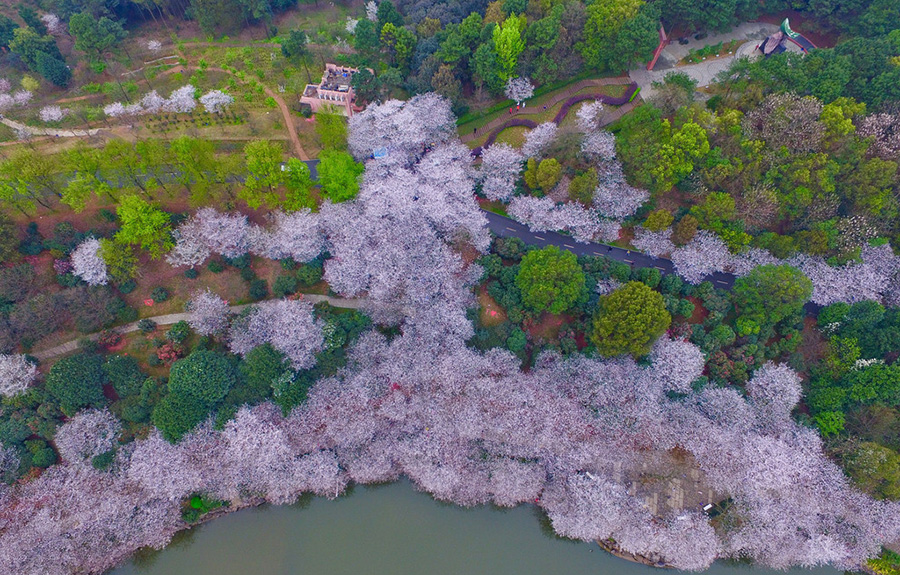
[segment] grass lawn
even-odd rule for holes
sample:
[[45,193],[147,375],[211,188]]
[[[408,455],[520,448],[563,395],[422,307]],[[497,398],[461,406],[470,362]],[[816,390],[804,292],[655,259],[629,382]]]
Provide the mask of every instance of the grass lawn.
[[504,309],[488,294],[483,286],[479,289],[477,298],[479,303],[479,322],[485,327],[493,327],[501,324],[507,320],[507,315]]

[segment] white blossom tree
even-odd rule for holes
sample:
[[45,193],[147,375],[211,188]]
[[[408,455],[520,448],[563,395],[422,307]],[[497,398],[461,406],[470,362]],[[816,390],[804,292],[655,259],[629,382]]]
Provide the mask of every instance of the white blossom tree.
[[152,90],[141,97],[140,104],[143,113],[154,114],[161,112],[166,107],[166,99],[159,95],[156,90]]
[[598,166],[598,186],[594,192],[593,205],[603,216],[620,221],[635,213],[650,197],[649,192],[631,186],[626,182],[621,163],[616,160],[602,161]]
[[[532,196],[520,196],[515,198],[510,202],[508,211],[511,216],[517,220],[528,225],[532,231],[542,231],[553,230],[570,232],[577,241],[588,242],[602,233],[606,239],[611,235],[613,230],[604,229],[603,220],[595,209],[587,209],[577,203],[556,204],[553,200],[548,197],[537,198]],[[618,224],[613,223],[614,229],[614,239],[618,237]]]
[[635,236],[632,242],[635,248],[654,257],[660,257],[670,253],[676,248],[671,239],[672,230],[669,228],[656,232],[647,229],[642,226],[637,226],[635,229]]
[[702,351],[695,345],[687,341],[662,337],[655,343],[650,356],[652,362],[654,376],[660,380],[665,390],[685,394],[690,392],[692,382],[702,375],[706,361]]
[[557,136],[558,128],[553,121],[540,124],[525,135],[526,141],[521,150],[522,154],[525,158],[539,157],[543,151]]
[[244,355],[256,347],[268,342],[276,349],[284,353],[295,369],[308,369],[315,365],[315,354],[323,349],[324,339],[322,331],[322,322],[314,317],[311,303],[297,300],[277,300],[257,304],[245,315],[237,317],[232,323],[229,339],[229,346],[233,353]]
[[188,323],[193,330],[200,335],[206,336],[223,334],[228,327],[230,310],[227,302],[217,295],[208,290],[195,293],[187,305],[189,316]]
[[106,263],[100,254],[101,244],[96,238],[90,237],[81,242],[71,254],[71,261],[74,274],[82,279],[90,285],[106,285],[108,280]]
[[701,229],[694,238],[687,244],[674,250],[671,255],[671,259],[679,276],[693,284],[700,284],[706,276],[715,272],[723,271],[730,261],[731,257],[727,247],[719,237],[712,233]]
[[54,36],[59,36],[66,33],[66,27],[57,15],[52,13],[44,13],[40,18],[46,27],[49,33]]
[[456,137],[455,122],[448,100],[432,92],[418,95],[407,101],[390,100],[381,104],[369,105],[365,111],[352,116],[349,121],[348,145],[351,152],[357,159],[362,160],[370,157],[377,150],[385,150],[388,154],[386,160],[400,163],[407,162],[422,152],[424,146],[434,146],[447,142]]
[[113,102],[113,103],[105,105],[103,109],[105,115],[114,118],[124,117],[126,113],[125,105],[120,102]]
[[365,6],[366,14],[367,19],[374,22],[377,21],[377,3],[373,0],[368,1]]
[[5,78],[0,78],[0,94],[7,94],[11,88],[11,84],[9,80]]
[[800,377],[791,369],[787,366],[768,362],[756,371],[747,384],[747,391],[760,411],[782,421],[788,420],[791,412],[800,400],[802,393]]
[[480,175],[482,182],[482,191],[489,200],[497,200],[506,201],[510,199],[515,191],[516,183],[520,176],[523,164],[523,157],[517,150],[505,143],[499,143],[486,148],[482,154],[482,161]]
[[521,102],[533,96],[534,91],[534,87],[530,80],[526,77],[520,77],[512,78],[511,76],[508,80],[504,88],[504,93],[508,98],[517,102]]
[[116,446],[121,427],[119,420],[106,409],[94,409],[79,412],[59,428],[54,440],[61,456],[66,462],[73,464],[91,465],[91,460],[95,457],[111,450]]
[[18,90],[13,94],[13,98],[16,105],[21,106],[25,105],[31,101],[33,97],[33,93],[27,90]]
[[0,354],[0,396],[7,397],[11,397],[24,391],[33,383],[37,376],[37,367],[32,363],[28,361],[24,355],[8,355]]
[[249,235],[250,250],[254,253],[267,258],[274,259],[292,258],[298,262],[305,262],[316,258],[324,247],[325,239],[320,226],[319,218],[308,209],[304,209],[289,213],[277,212],[272,216],[275,224],[268,230],[258,227],[251,228]]
[[211,90],[199,98],[200,102],[208,113],[221,113],[234,102],[234,98],[228,94],[220,90]]
[[165,102],[164,109],[169,112],[180,113],[188,113],[192,111],[196,108],[197,102],[195,98],[195,88],[191,85],[186,85],[173,91]]
[[64,109],[59,106],[53,105],[42,107],[38,114],[42,122],[57,122],[62,120],[70,113],[70,109]]
[[149,40],[146,45],[148,52],[155,53],[159,52],[162,48],[162,43],[157,40]]

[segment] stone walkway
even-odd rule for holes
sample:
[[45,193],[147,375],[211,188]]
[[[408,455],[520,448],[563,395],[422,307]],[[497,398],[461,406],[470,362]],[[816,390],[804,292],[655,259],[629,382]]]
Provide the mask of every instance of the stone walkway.
[[[779,29],[776,25],[757,22],[746,22],[728,32],[710,35],[700,40],[690,37],[687,45],[680,45],[675,38],[664,48],[654,69],[649,72],[644,66],[629,72],[629,77],[640,86],[642,96],[647,99],[655,94],[651,83],[661,81],[671,72],[683,72],[697,81],[700,88],[711,84],[717,75],[729,67],[734,58],[752,55],[758,43]],[[691,49],[699,49],[705,46],[729,42],[733,40],[747,40],[735,54],[701,63],[676,67],[677,63],[687,56]],[[790,50],[797,47],[788,41],[785,46]]]
[[[98,332],[83,337],[45,350],[34,352],[30,354],[41,361],[76,351],[79,347],[78,342],[84,339],[97,342],[102,332]],[[298,299],[315,303],[326,302],[334,307],[350,309],[360,309],[366,302],[362,299],[347,299],[315,294],[302,294]],[[181,321],[188,321],[190,313],[175,313],[146,318],[161,326],[171,325]],[[134,332],[139,330],[139,321],[112,328],[113,331],[123,334]],[[233,312],[238,312],[251,304],[237,305],[230,308]]]

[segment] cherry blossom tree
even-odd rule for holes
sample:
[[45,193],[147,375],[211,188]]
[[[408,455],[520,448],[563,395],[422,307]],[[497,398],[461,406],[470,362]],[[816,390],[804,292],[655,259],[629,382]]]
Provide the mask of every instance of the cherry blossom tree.
[[900,113],[889,114],[885,113],[877,113],[866,116],[861,120],[858,132],[860,136],[871,139],[870,152],[883,159],[897,161],[900,157]]
[[59,428],[54,440],[61,457],[70,464],[90,465],[93,458],[113,449],[117,442],[121,429],[118,419],[105,409],[94,409],[80,412]]
[[106,285],[108,280],[106,263],[100,254],[101,244],[96,238],[90,237],[81,242],[71,254],[71,263],[73,267],[73,273],[90,285]]
[[553,122],[545,122],[530,131],[526,135],[526,141],[522,148],[522,155],[526,158],[536,157],[540,156],[542,152],[556,137],[558,130],[557,125]]
[[703,372],[706,360],[703,354],[697,346],[687,341],[662,337],[655,343],[650,357],[652,362],[654,375],[660,380],[665,390],[685,394],[691,392],[691,385]]
[[600,117],[604,108],[603,103],[598,100],[585,101],[576,112],[576,127],[586,135],[592,132],[600,130]]
[[117,118],[122,117],[126,115],[125,105],[120,102],[114,102],[104,106],[103,110],[105,115],[113,118]]
[[4,78],[0,78],[0,94],[6,94],[10,91],[11,87],[11,84],[8,79]]
[[195,88],[191,85],[186,85],[173,91],[165,102],[164,109],[169,112],[180,113],[188,113],[194,110],[197,104],[195,97]]
[[228,328],[230,310],[227,302],[217,295],[208,290],[195,293],[187,305],[187,310],[190,314],[188,323],[194,331],[203,336],[218,335],[224,332]]
[[166,99],[159,95],[156,90],[152,90],[143,96],[140,101],[140,105],[143,113],[154,114],[161,112],[166,107]]
[[747,384],[747,391],[760,411],[780,420],[789,420],[790,413],[799,401],[802,393],[800,377],[789,367],[768,362],[755,372]]
[[44,13],[40,18],[46,27],[49,33],[54,36],[59,36],[66,33],[66,28],[62,23],[59,17],[55,14],[49,13]]
[[522,169],[523,157],[517,150],[505,143],[499,143],[486,148],[481,155],[482,161],[480,175],[482,182],[482,191],[489,200],[496,200],[507,201],[512,197]]
[[39,113],[39,118],[44,122],[57,122],[62,120],[70,113],[70,109],[64,109],[55,105],[46,106],[41,109]]
[[530,80],[526,77],[520,77],[514,78],[510,77],[507,82],[504,89],[504,93],[508,98],[517,102],[521,102],[531,97],[534,92],[534,87]]
[[276,349],[284,353],[295,369],[308,369],[315,365],[315,354],[322,350],[324,341],[322,330],[323,324],[313,316],[312,303],[296,300],[278,300],[260,303],[253,307],[250,312],[235,319],[232,324],[229,336],[229,347],[233,353],[244,355],[256,347],[268,342]]
[[616,158],[615,145],[615,138],[610,132],[603,130],[599,130],[586,133],[582,142],[581,151],[587,159],[592,160],[612,161]]
[[320,226],[319,218],[308,209],[302,209],[288,214],[279,212],[273,214],[274,225],[268,230],[255,226],[249,230],[250,251],[266,258],[275,259],[293,258],[297,262],[305,262],[313,259],[319,255],[323,248],[325,239]]
[[532,196],[520,196],[515,198],[510,202],[508,211],[511,216],[519,221],[527,224],[532,231],[545,231],[550,230],[569,231],[577,241],[589,242],[596,236],[600,236],[605,240],[618,238],[619,225],[612,221],[612,229],[603,225],[604,221],[595,209],[587,209],[576,203],[557,204],[548,197],[537,198]]
[[345,23],[345,30],[350,34],[354,34],[356,27],[358,24],[359,20],[348,16]]
[[825,134],[825,125],[819,120],[823,107],[821,101],[811,96],[802,97],[788,93],[769,95],[763,102],[748,113],[743,119],[742,126],[745,136],[749,139],[762,139],[770,148],[775,149],[785,145],[790,151],[810,151],[817,150]]
[[33,93],[27,90],[18,90],[13,94],[13,98],[16,105],[21,106],[25,105],[31,101],[33,97]]
[[239,213],[229,214],[219,212],[212,208],[207,207],[199,210],[192,218],[197,226],[199,235],[204,243],[210,251],[231,258],[238,257],[246,253],[250,248],[249,233],[249,225],[246,217]]
[[676,248],[671,240],[672,230],[669,228],[656,232],[647,229],[642,226],[635,227],[635,236],[632,242],[635,248],[654,257],[660,257],[670,253]]
[[11,109],[15,106],[15,100],[10,94],[0,93],[0,113],[4,113]]
[[0,396],[7,397],[11,397],[24,391],[33,383],[37,376],[37,367],[32,363],[28,361],[24,355],[6,355],[0,354]]
[[710,274],[723,271],[730,261],[731,257],[727,247],[719,237],[712,233],[701,229],[694,238],[687,244],[674,250],[671,255],[671,259],[679,276],[689,283],[699,284]]
[[434,93],[419,94],[408,101],[390,100],[381,104],[369,105],[365,111],[354,115],[349,121],[348,145],[351,152],[359,161],[368,158],[377,150],[385,150],[389,160],[396,162],[409,162],[422,152],[424,147],[445,143],[456,137],[455,122],[448,100]]
[[621,163],[616,160],[602,161],[598,167],[598,186],[594,193],[593,205],[603,216],[620,221],[635,213],[650,197],[649,192],[631,186],[626,182]]
[[193,267],[201,264],[210,256],[211,252],[201,226],[196,218],[190,218],[178,226],[172,233],[175,243],[173,247],[166,255],[166,261],[173,266],[189,266]]
[[366,14],[367,19],[374,22],[377,21],[377,3],[373,0],[368,1],[365,6]]
[[223,111],[234,102],[234,98],[221,90],[211,90],[199,98],[200,102],[208,113],[220,113]]

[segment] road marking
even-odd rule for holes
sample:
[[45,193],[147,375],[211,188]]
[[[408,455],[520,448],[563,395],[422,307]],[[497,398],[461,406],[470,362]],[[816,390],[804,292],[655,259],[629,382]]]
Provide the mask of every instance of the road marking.
[[716,280],[716,284],[717,283],[724,285],[728,285],[728,282],[723,280]]
[[602,252],[596,251],[595,250],[594,255],[601,256],[604,254],[600,253]]
[[625,259],[624,258],[624,262],[629,263],[629,264],[634,263],[633,260]]
[[536,239],[544,241],[547,238],[535,235],[535,237]]
[[661,271],[667,271],[663,268],[658,266],[654,266],[657,267],[655,268]]
[[515,229],[510,227],[506,227],[505,229],[511,231],[518,231]]
[[575,246],[573,246],[569,244],[563,244],[565,248],[566,247],[571,249],[575,249]]

